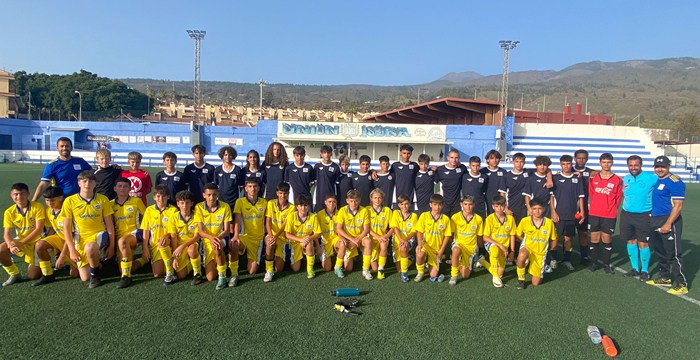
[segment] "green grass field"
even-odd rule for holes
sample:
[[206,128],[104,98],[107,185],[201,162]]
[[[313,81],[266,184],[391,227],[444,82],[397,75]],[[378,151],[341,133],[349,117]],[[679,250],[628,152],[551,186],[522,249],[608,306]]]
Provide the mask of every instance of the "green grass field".
[[[392,270],[384,281],[365,281],[357,270],[343,280],[324,273],[309,281],[304,274],[280,273],[272,283],[264,284],[261,275],[243,276],[239,287],[216,291],[210,282],[193,288],[188,281],[165,287],[142,271],[134,275],[134,283],[129,289],[115,290],[116,276],[106,278],[102,287],[91,290],[62,271],[56,283],[34,289],[26,282],[0,290],[0,306],[4,330],[0,340],[0,358],[175,358],[337,358],[466,358],[601,359],[606,357],[601,346],[592,345],[586,333],[586,325],[596,325],[615,340],[623,359],[663,358],[692,359],[700,350],[696,335],[700,324],[700,286],[694,286],[700,269],[700,221],[700,186],[690,183],[684,210],[684,257],[691,288],[687,300],[667,294],[653,287],[617,274],[610,276],[600,271],[592,273],[580,267],[571,272],[561,268],[545,278],[543,286],[515,290],[515,268],[507,268],[506,289],[495,289],[486,270],[477,271],[472,278],[453,287],[429,282],[403,284]],[[29,183],[32,193],[41,173],[41,166],[2,164],[0,168],[0,207],[5,208],[12,203],[7,195],[11,183],[22,181]],[[357,287],[362,290],[360,311],[362,316],[350,317],[331,310],[334,300],[328,293],[337,287]],[[629,266],[624,244],[615,237],[614,265],[627,270]]]

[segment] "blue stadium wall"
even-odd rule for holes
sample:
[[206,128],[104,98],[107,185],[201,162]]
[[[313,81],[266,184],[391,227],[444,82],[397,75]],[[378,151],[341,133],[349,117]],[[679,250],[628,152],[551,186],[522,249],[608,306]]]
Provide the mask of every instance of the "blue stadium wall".
[[[61,137],[67,137],[72,140],[76,149],[89,150],[96,150],[105,138],[109,144],[110,150],[120,152],[137,151],[147,153],[162,153],[166,151],[172,151],[176,153],[189,153],[192,144],[199,143],[207,147],[208,152],[212,153],[222,146],[216,142],[217,138],[238,139],[243,144],[234,146],[240,153],[252,149],[264,152],[271,141],[277,137],[277,121],[263,120],[253,127],[201,126],[198,133],[199,140],[193,139],[194,135],[188,124],[164,124],[156,123],[148,124],[124,122],[95,122],[37,121],[10,119],[0,119],[0,144],[5,148],[0,150],[54,150],[56,140]],[[463,157],[476,155],[481,157],[488,151],[496,147],[496,133],[498,126],[446,125],[446,135],[445,156],[451,147],[458,149]],[[136,140],[141,141],[119,141],[118,138]]]

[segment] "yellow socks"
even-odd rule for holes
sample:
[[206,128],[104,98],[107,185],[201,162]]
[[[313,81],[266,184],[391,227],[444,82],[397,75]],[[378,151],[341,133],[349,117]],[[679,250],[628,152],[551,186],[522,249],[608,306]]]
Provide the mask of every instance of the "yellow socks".
[[362,269],[364,270],[368,270],[370,269],[371,259],[371,255],[363,255]]
[[143,258],[139,258],[135,261],[140,264],[141,267],[145,266],[148,262],[149,261]]
[[337,269],[342,268],[343,264],[343,259],[341,257],[337,257],[335,263],[335,268]]
[[166,273],[173,273],[174,271],[172,265],[172,251],[170,246],[165,246],[167,247],[160,247],[159,250],[160,253],[164,263],[166,271]]
[[221,277],[226,277],[226,271],[227,267],[224,263],[224,265],[217,265],[217,269],[218,275],[221,279]]
[[524,281],[525,279],[525,275],[526,269],[524,268],[517,267],[516,272],[517,272],[517,276],[519,281]]
[[451,277],[457,277],[459,274],[459,267],[451,266]]
[[400,262],[401,272],[404,273],[408,272],[409,262],[408,258],[406,257],[400,257]]
[[308,255],[306,256],[307,264],[307,271],[313,271],[315,259],[316,258],[312,255]]
[[128,258],[122,258],[120,264],[122,275],[122,277],[131,277],[131,269],[133,264],[132,260],[131,262]]
[[41,270],[43,276],[49,276],[53,275],[53,269],[51,265],[51,261],[40,261],[39,264],[39,266]]
[[200,275],[201,277],[201,257],[199,256],[194,257],[196,258],[191,258],[190,260],[193,270],[193,275]]
[[20,273],[20,272],[16,265],[14,263],[10,266],[3,266],[4,269],[10,276],[15,275],[19,275]]
[[270,273],[274,273],[274,260],[265,260],[265,264],[266,272]]
[[425,271],[425,264],[416,264],[417,273],[420,275],[423,275]]
[[387,257],[385,256],[379,256],[378,259],[378,269],[380,270],[384,270],[385,264],[386,266]]
[[237,260],[233,261],[229,261],[229,268],[231,271],[231,275],[234,276],[238,275],[238,273],[239,261]]

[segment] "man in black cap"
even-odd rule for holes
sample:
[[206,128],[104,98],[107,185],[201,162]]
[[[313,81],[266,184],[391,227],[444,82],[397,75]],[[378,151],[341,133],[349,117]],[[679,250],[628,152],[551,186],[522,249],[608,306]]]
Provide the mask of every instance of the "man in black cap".
[[674,295],[683,295],[688,293],[688,286],[682,262],[681,253],[682,219],[681,212],[685,196],[685,185],[678,176],[670,173],[671,161],[665,156],[658,156],[654,162],[654,170],[658,178],[654,187],[652,195],[651,224],[651,240],[654,251],[660,256],[659,269],[659,278],[647,281],[647,284],[667,287],[671,287],[667,292]]

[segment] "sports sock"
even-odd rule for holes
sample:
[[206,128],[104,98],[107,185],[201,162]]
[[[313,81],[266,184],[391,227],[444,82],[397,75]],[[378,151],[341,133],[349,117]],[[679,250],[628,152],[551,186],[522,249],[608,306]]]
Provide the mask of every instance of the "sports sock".
[[131,262],[127,257],[121,259],[120,266],[121,267],[122,277],[131,277],[131,269],[133,264],[132,260]]
[[159,250],[160,253],[164,263],[166,271],[166,273],[173,273],[174,271],[172,265],[172,251],[170,246],[165,246],[167,247],[160,247]]
[[628,243],[627,246],[627,250],[629,257],[632,269],[634,270],[639,271],[639,260],[640,250],[637,244],[636,243],[632,244]]
[[492,275],[494,276],[498,276],[498,272],[499,264],[498,258],[500,253],[500,251],[494,251],[492,248],[491,251],[489,255],[489,258],[490,266],[487,268]]
[[639,254],[641,265],[641,271],[644,272],[648,272],[649,262],[650,264],[651,251],[650,247],[645,247],[647,248],[640,248],[639,250]]
[[408,272],[409,262],[408,258],[406,257],[400,257],[400,260],[401,272],[404,273]]
[[265,260],[265,266],[266,272],[270,273],[274,273],[274,260]]
[[93,277],[98,277],[100,274],[100,268],[92,268],[91,266],[90,271],[90,276]]
[[4,269],[10,276],[15,275],[19,275],[20,273],[19,269],[17,268],[16,264],[13,263],[11,266],[3,266]]
[[343,259],[341,257],[337,257],[335,263],[335,268],[337,269],[342,268],[343,264]]
[[557,251],[558,253],[557,249],[553,249],[549,251],[549,254],[550,260],[558,260],[558,256]]
[[459,267],[451,266],[451,276],[453,277],[457,277],[459,273]]
[[416,267],[418,275],[423,275],[425,271],[425,264],[416,264]]
[[228,266],[231,271],[231,275],[234,276],[238,275],[239,261],[240,260],[236,260],[234,261],[230,261],[228,262]]
[[370,269],[371,259],[371,255],[363,255],[363,259],[362,266],[363,272],[364,270],[368,270]]
[[143,258],[139,258],[135,261],[139,263],[141,267],[145,266],[148,262],[149,261]]
[[597,255],[599,244],[599,243],[590,243],[589,248],[589,253],[590,261],[593,266],[597,266]]
[[312,255],[308,255],[306,256],[307,266],[307,272],[309,271],[313,271],[314,267],[315,257]]
[[199,256],[194,257],[196,258],[191,258],[190,260],[193,270],[193,275],[200,275],[201,277],[201,257]]
[[579,246],[579,250],[581,258],[581,259],[585,259],[589,257],[589,246]]
[[43,276],[49,276],[53,275],[53,269],[51,265],[51,261],[40,261],[39,264],[39,266],[41,270]]
[[563,261],[568,262],[572,261],[571,260],[572,254],[573,249],[568,249],[570,250],[565,250],[563,254]]
[[523,268],[518,267],[516,268],[517,276],[518,280],[520,281],[524,281],[525,279],[525,274],[526,270],[523,266]]
[[387,258],[386,256],[379,256],[378,259],[378,266],[379,270],[383,271],[386,264]]
[[226,276],[226,272],[227,266],[225,265],[217,265],[216,270],[217,268],[218,275],[221,279],[222,277],[225,278]]
[[611,256],[612,252],[612,243],[604,243],[603,246],[603,250],[602,254],[603,254],[602,258],[605,265],[610,265]]

